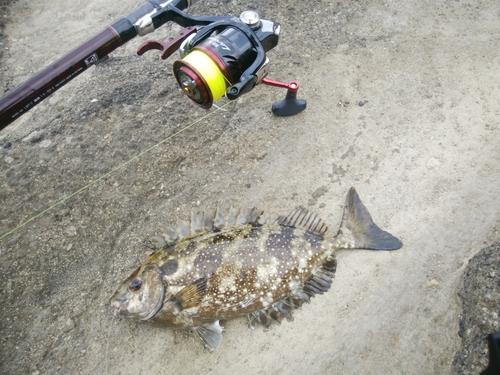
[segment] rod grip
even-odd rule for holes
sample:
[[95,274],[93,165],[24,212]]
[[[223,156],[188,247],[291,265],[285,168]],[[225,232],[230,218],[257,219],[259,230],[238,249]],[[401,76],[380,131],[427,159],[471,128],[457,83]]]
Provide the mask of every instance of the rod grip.
[[23,114],[84,71],[96,63],[122,44],[119,37],[111,27],[108,27],[77,48],[67,54],[9,93],[0,99],[0,131]]
[[143,16],[162,9],[161,5],[167,6],[171,5],[180,10],[184,10],[199,0],[173,0],[169,2],[155,1],[151,0],[146,2],[125,16],[106,28],[83,44],[79,46],[0,99],[0,131],[57,90],[120,46],[138,35],[134,24]]

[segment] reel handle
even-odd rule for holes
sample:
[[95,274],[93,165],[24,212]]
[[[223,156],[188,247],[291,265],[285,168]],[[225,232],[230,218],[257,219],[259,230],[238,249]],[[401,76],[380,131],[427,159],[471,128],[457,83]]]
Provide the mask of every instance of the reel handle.
[[280,116],[291,116],[299,113],[306,109],[307,104],[305,100],[301,99],[297,99],[297,92],[299,88],[298,83],[294,81],[287,83],[272,80],[267,78],[263,78],[261,83],[271,86],[283,88],[288,88],[287,93],[285,99],[279,102],[273,104],[272,109],[273,114]]

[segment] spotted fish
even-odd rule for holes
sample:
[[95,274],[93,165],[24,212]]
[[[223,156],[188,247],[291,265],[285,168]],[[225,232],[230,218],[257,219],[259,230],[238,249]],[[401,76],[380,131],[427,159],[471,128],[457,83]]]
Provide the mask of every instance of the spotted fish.
[[110,300],[111,307],[116,315],[159,324],[174,329],[190,329],[195,331],[208,349],[213,350],[219,347],[222,339],[222,328],[218,321],[246,315],[251,327],[260,324],[267,328],[274,322],[280,322],[284,318],[292,320],[293,311],[317,294],[322,294],[329,289],[336,270],[335,251],[341,249],[397,250],[403,244],[395,237],[376,226],[355,190],[351,188],[347,195],[341,227],[337,234],[333,235],[323,221],[313,213],[301,208],[295,210],[287,216],[269,214],[257,209],[238,209],[218,210],[193,215],[189,221],[181,221],[161,236],[152,236],[151,242],[156,251],[120,286]]

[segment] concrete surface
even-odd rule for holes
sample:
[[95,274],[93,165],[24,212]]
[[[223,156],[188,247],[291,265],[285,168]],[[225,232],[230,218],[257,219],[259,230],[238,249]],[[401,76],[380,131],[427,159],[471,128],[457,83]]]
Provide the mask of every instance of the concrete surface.
[[[260,86],[223,111],[218,111],[0,240],[0,291],[0,372],[8,374],[98,373],[121,374],[288,374],[449,374],[461,340],[458,335],[461,304],[457,295],[468,260],[479,250],[499,240],[500,86],[500,3],[496,0],[478,2],[441,0],[435,1],[201,1],[189,11],[193,14],[238,14],[249,7],[282,24],[282,36],[278,47],[269,54],[272,64],[270,78],[300,82],[299,97],[308,99],[308,110],[292,118],[276,118],[269,112],[272,103],[285,97],[284,90]],[[354,185],[377,224],[403,240],[404,248],[396,252],[339,251],[339,265],[332,289],[295,313],[295,319],[267,331],[249,329],[244,318],[227,322],[221,350],[209,354],[192,333],[169,331],[111,317],[106,302],[119,283],[146,257],[145,239],[193,211],[218,205],[256,206],[285,214],[300,204],[317,212],[333,228],[339,225],[344,197],[349,187]],[[1,208],[0,232],[8,231],[208,113],[195,107],[179,91],[170,70],[174,57],[164,62],[153,53],[138,58],[134,52],[143,40],[137,38],[111,55],[110,61],[89,70],[0,133]],[[9,91],[140,3],[136,0],[14,1],[0,20],[4,24],[0,65],[3,92]],[[175,36],[181,28],[170,25],[152,34],[153,39]]]

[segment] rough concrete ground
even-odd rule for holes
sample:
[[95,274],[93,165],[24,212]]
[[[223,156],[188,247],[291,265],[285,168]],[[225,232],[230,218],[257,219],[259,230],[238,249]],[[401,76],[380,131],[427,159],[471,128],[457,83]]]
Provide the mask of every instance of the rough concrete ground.
[[[299,97],[308,99],[308,110],[292,118],[276,118],[269,112],[272,103],[283,98],[285,91],[260,86],[224,111],[219,111],[85,190],[0,241],[2,286],[0,296],[0,372],[30,374],[74,373],[91,374],[207,373],[411,374],[449,374],[462,338],[458,337],[461,303],[457,295],[468,260],[479,250],[499,240],[500,90],[500,5],[497,0],[473,1],[203,1],[191,8],[191,14],[238,14],[247,7],[283,24],[279,46],[269,54],[272,64],[270,79],[300,82]],[[144,239],[191,212],[219,205],[256,206],[284,214],[300,204],[317,212],[333,228],[339,225],[344,195],[354,185],[377,223],[401,239],[405,246],[398,252],[340,251],[338,270],[331,290],[297,312],[294,320],[266,331],[248,329],[244,318],[227,322],[221,350],[208,353],[192,333],[169,331],[111,317],[106,303],[115,288],[145,257]],[[109,61],[88,71],[1,132],[0,233],[8,231],[207,113],[191,104],[178,90],[170,69],[174,58],[162,62],[154,52],[138,58],[134,52],[143,40],[135,39],[114,53]],[[16,1],[0,21],[5,24],[0,66],[3,92],[8,91],[142,2],[135,0]],[[179,33],[180,27],[166,26],[149,37],[166,39]]]

